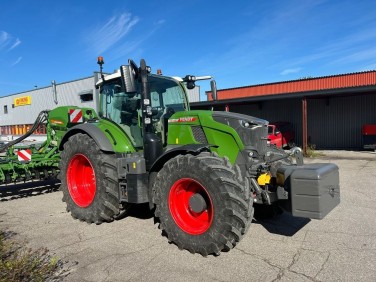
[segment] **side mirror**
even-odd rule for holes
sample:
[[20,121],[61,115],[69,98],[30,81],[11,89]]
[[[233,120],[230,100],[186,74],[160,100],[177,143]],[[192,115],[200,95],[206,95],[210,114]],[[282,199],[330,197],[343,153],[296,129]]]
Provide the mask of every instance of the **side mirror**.
[[216,82],[215,80],[211,80],[210,82],[212,97],[215,102],[217,99],[217,91]]
[[126,92],[135,92],[137,91],[136,84],[136,80],[138,75],[137,68],[137,67],[133,61],[132,60],[132,64],[130,61],[130,65],[123,65],[120,67],[121,73],[121,77],[125,93]]

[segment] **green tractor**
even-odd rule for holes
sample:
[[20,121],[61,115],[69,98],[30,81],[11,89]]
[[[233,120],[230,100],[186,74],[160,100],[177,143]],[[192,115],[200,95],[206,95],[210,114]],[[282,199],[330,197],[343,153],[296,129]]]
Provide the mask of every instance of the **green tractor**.
[[[68,210],[74,218],[90,223],[110,222],[124,214],[132,204],[148,203],[168,240],[179,247],[204,256],[230,250],[241,240],[252,222],[254,211],[254,203],[270,207],[281,206],[295,216],[321,219],[339,203],[339,186],[338,167],[332,164],[302,165],[301,149],[296,148],[292,150],[297,162],[291,163],[291,156],[283,151],[267,145],[268,121],[241,114],[217,111],[191,110],[187,96],[187,89],[194,89],[196,80],[212,78],[189,76],[182,78],[168,77],[151,73],[143,59],[138,67],[131,59],[128,64],[121,66],[119,72],[102,77],[97,84],[100,95],[100,108],[97,113],[92,109],[83,109],[76,107],[61,107],[49,112],[49,121],[60,150],[59,176],[64,200]],[[216,99],[216,86],[211,80],[211,95]],[[99,57],[98,61],[102,73],[103,58]]]

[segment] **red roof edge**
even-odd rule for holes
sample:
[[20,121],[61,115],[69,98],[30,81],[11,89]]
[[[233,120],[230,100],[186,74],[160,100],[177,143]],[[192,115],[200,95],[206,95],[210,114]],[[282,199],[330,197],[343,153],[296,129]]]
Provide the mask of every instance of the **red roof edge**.
[[356,87],[370,85],[376,85],[376,71],[374,70],[368,71],[343,74],[319,77],[305,78],[294,80],[262,84],[238,87],[218,90],[218,96],[219,100],[243,97],[261,96],[268,95],[290,93],[331,89]]

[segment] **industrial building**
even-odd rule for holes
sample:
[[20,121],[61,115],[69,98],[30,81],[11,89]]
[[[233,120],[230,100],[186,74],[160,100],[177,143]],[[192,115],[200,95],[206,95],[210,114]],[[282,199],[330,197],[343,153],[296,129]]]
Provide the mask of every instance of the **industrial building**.
[[262,118],[272,122],[277,121],[291,122],[296,132],[296,144],[304,147],[310,144],[318,149],[361,149],[364,145],[362,133],[362,127],[367,124],[376,124],[376,71],[361,72],[280,82],[218,90],[218,100],[191,104],[194,109],[206,109],[213,108],[217,110],[227,110]]
[[[199,87],[189,92],[192,109],[204,109],[227,110],[262,118],[271,121],[286,121],[292,124],[296,134],[295,144],[302,146],[312,145],[319,149],[361,149],[364,145],[364,140],[362,134],[362,126],[368,124],[376,124],[376,71],[361,72],[336,75],[254,85],[218,90],[218,101],[199,101]],[[99,78],[99,73],[95,72],[92,76],[63,83],[53,83],[49,86],[7,96],[0,98],[0,130],[2,137],[24,134],[30,128],[40,111],[66,105],[73,105],[97,109],[98,102],[98,90],[94,87]],[[45,134],[45,128],[41,127],[34,133]]]
[[[39,113],[43,110],[49,110],[58,106],[71,105],[75,105],[95,108],[98,101],[98,94],[95,85],[99,78],[99,74],[94,72],[94,75],[89,77],[62,83],[56,83],[52,82],[50,86],[35,89],[28,91],[7,96],[0,98],[0,127],[2,136],[11,136],[25,134],[32,126]],[[42,125],[34,134],[45,134],[45,129]]]

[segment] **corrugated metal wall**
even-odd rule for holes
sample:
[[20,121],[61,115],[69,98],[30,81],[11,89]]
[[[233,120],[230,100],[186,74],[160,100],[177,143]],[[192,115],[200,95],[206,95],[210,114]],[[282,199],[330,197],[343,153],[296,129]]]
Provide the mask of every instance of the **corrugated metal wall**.
[[[359,149],[363,147],[362,135],[361,130],[363,124],[376,124],[376,93],[369,93],[351,96],[314,99],[307,99],[308,123],[308,140],[310,144],[315,144],[317,149]],[[284,99],[286,100],[268,101],[264,101],[260,103],[247,103],[240,105],[230,105],[230,111],[241,113],[258,117],[271,121],[288,121],[292,123],[296,133],[296,144],[302,146],[302,103],[301,99]]]
[[[94,76],[74,81],[72,81],[56,85],[56,88],[58,104],[55,105],[52,91],[52,87],[47,87],[0,98],[0,126],[8,125],[29,124],[33,124],[40,111],[48,109],[52,109],[58,106],[75,105],[85,107],[91,107],[95,109],[97,97],[96,93],[95,84],[97,77],[97,73]],[[31,97],[31,105],[18,106],[13,108],[14,100],[15,98],[29,96]],[[82,102],[78,93],[84,90],[93,91],[93,101]],[[4,106],[7,106],[8,113],[4,114]]]
[[315,144],[316,148],[329,149],[357,149],[362,148],[363,144],[362,139],[362,125],[368,123],[376,124],[376,93],[371,94],[323,99],[311,99],[307,100],[308,116],[308,137],[311,144]]
[[196,102],[200,101],[200,86],[197,85],[194,89],[187,89],[188,97],[188,98],[190,102]]

